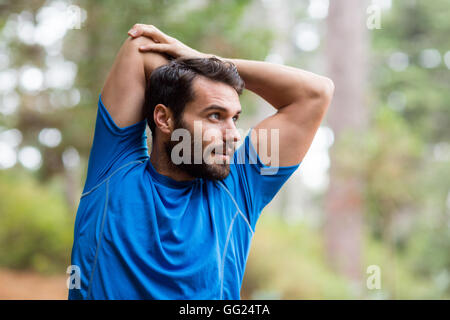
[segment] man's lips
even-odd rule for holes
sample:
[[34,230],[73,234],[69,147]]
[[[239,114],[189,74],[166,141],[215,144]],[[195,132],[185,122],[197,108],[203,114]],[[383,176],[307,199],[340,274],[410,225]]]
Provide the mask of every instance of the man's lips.
[[[233,153],[233,152],[230,148],[229,151],[225,153],[221,153],[223,152],[213,150],[211,153],[212,157],[216,158],[221,159],[220,161],[224,163],[228,163],[230,160]],[[219,150],[221,149],[219,148],[218,148]]]
[[[214,153],[212,153],[212,159],[213,159],[220,160],[220,164],[224,164],[229,163],[230,160],[231,162],[231,157],[229,155]],[[214,161],[216,160],[212,160]]]

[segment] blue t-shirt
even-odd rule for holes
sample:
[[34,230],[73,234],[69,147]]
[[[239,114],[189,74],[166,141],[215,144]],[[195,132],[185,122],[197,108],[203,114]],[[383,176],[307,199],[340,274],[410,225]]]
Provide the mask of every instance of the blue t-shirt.
[[271,174],[261,174],[261,169],[274,168],[263,165],[247,134],[244,141],[234,153],[229,176],[220,182],[199,178],[189,181],[177,181],[157,172],[149,160],[145,120],[122,129],[116,125],[102,102],[100,96],[93,143],[90,155],[86,181],[77,212],[74,230],[74,240],[71,257],[71,265],[78,267],[80,288],[69,289],[69,299],[240,299],[240,290],[251,242],[260,213],[299,165],[279,167]]

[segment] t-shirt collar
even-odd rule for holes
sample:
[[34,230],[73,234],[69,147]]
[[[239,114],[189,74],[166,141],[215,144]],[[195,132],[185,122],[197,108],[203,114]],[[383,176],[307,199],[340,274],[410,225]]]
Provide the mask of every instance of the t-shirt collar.
[[204,179],[200,178],[196,178],[191,180],[178,181],[173,179],[158,172],[157,171],[152,164],[149,157],[147,167],[149,172],[153,179],[164,185],[172,187],[185,187],[194,185],[198,183],[202,183]]

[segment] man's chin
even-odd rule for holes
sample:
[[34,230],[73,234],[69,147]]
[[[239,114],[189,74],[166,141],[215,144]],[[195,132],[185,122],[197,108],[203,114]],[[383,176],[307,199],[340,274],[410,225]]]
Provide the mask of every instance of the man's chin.
[[206,179],[215,180],[222,180],[226,178],[229,175],[230,171],[230,165],[228,164],[216,164],[212,165],[206,165],[210,167],[214,167],[211,171],[213,172],[212,173],[209,177],[205,177]]

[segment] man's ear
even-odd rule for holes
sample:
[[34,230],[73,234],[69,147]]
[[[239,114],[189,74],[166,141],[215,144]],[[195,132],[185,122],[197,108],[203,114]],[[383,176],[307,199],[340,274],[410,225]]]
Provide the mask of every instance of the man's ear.
[[172,118],[173,118],[171,110],[163,104],[159,104],[155,106],[154,113],[154,118],[155,126],[158,127],[161,132],[165,134],[170,134],[173,130],[173,122]]

